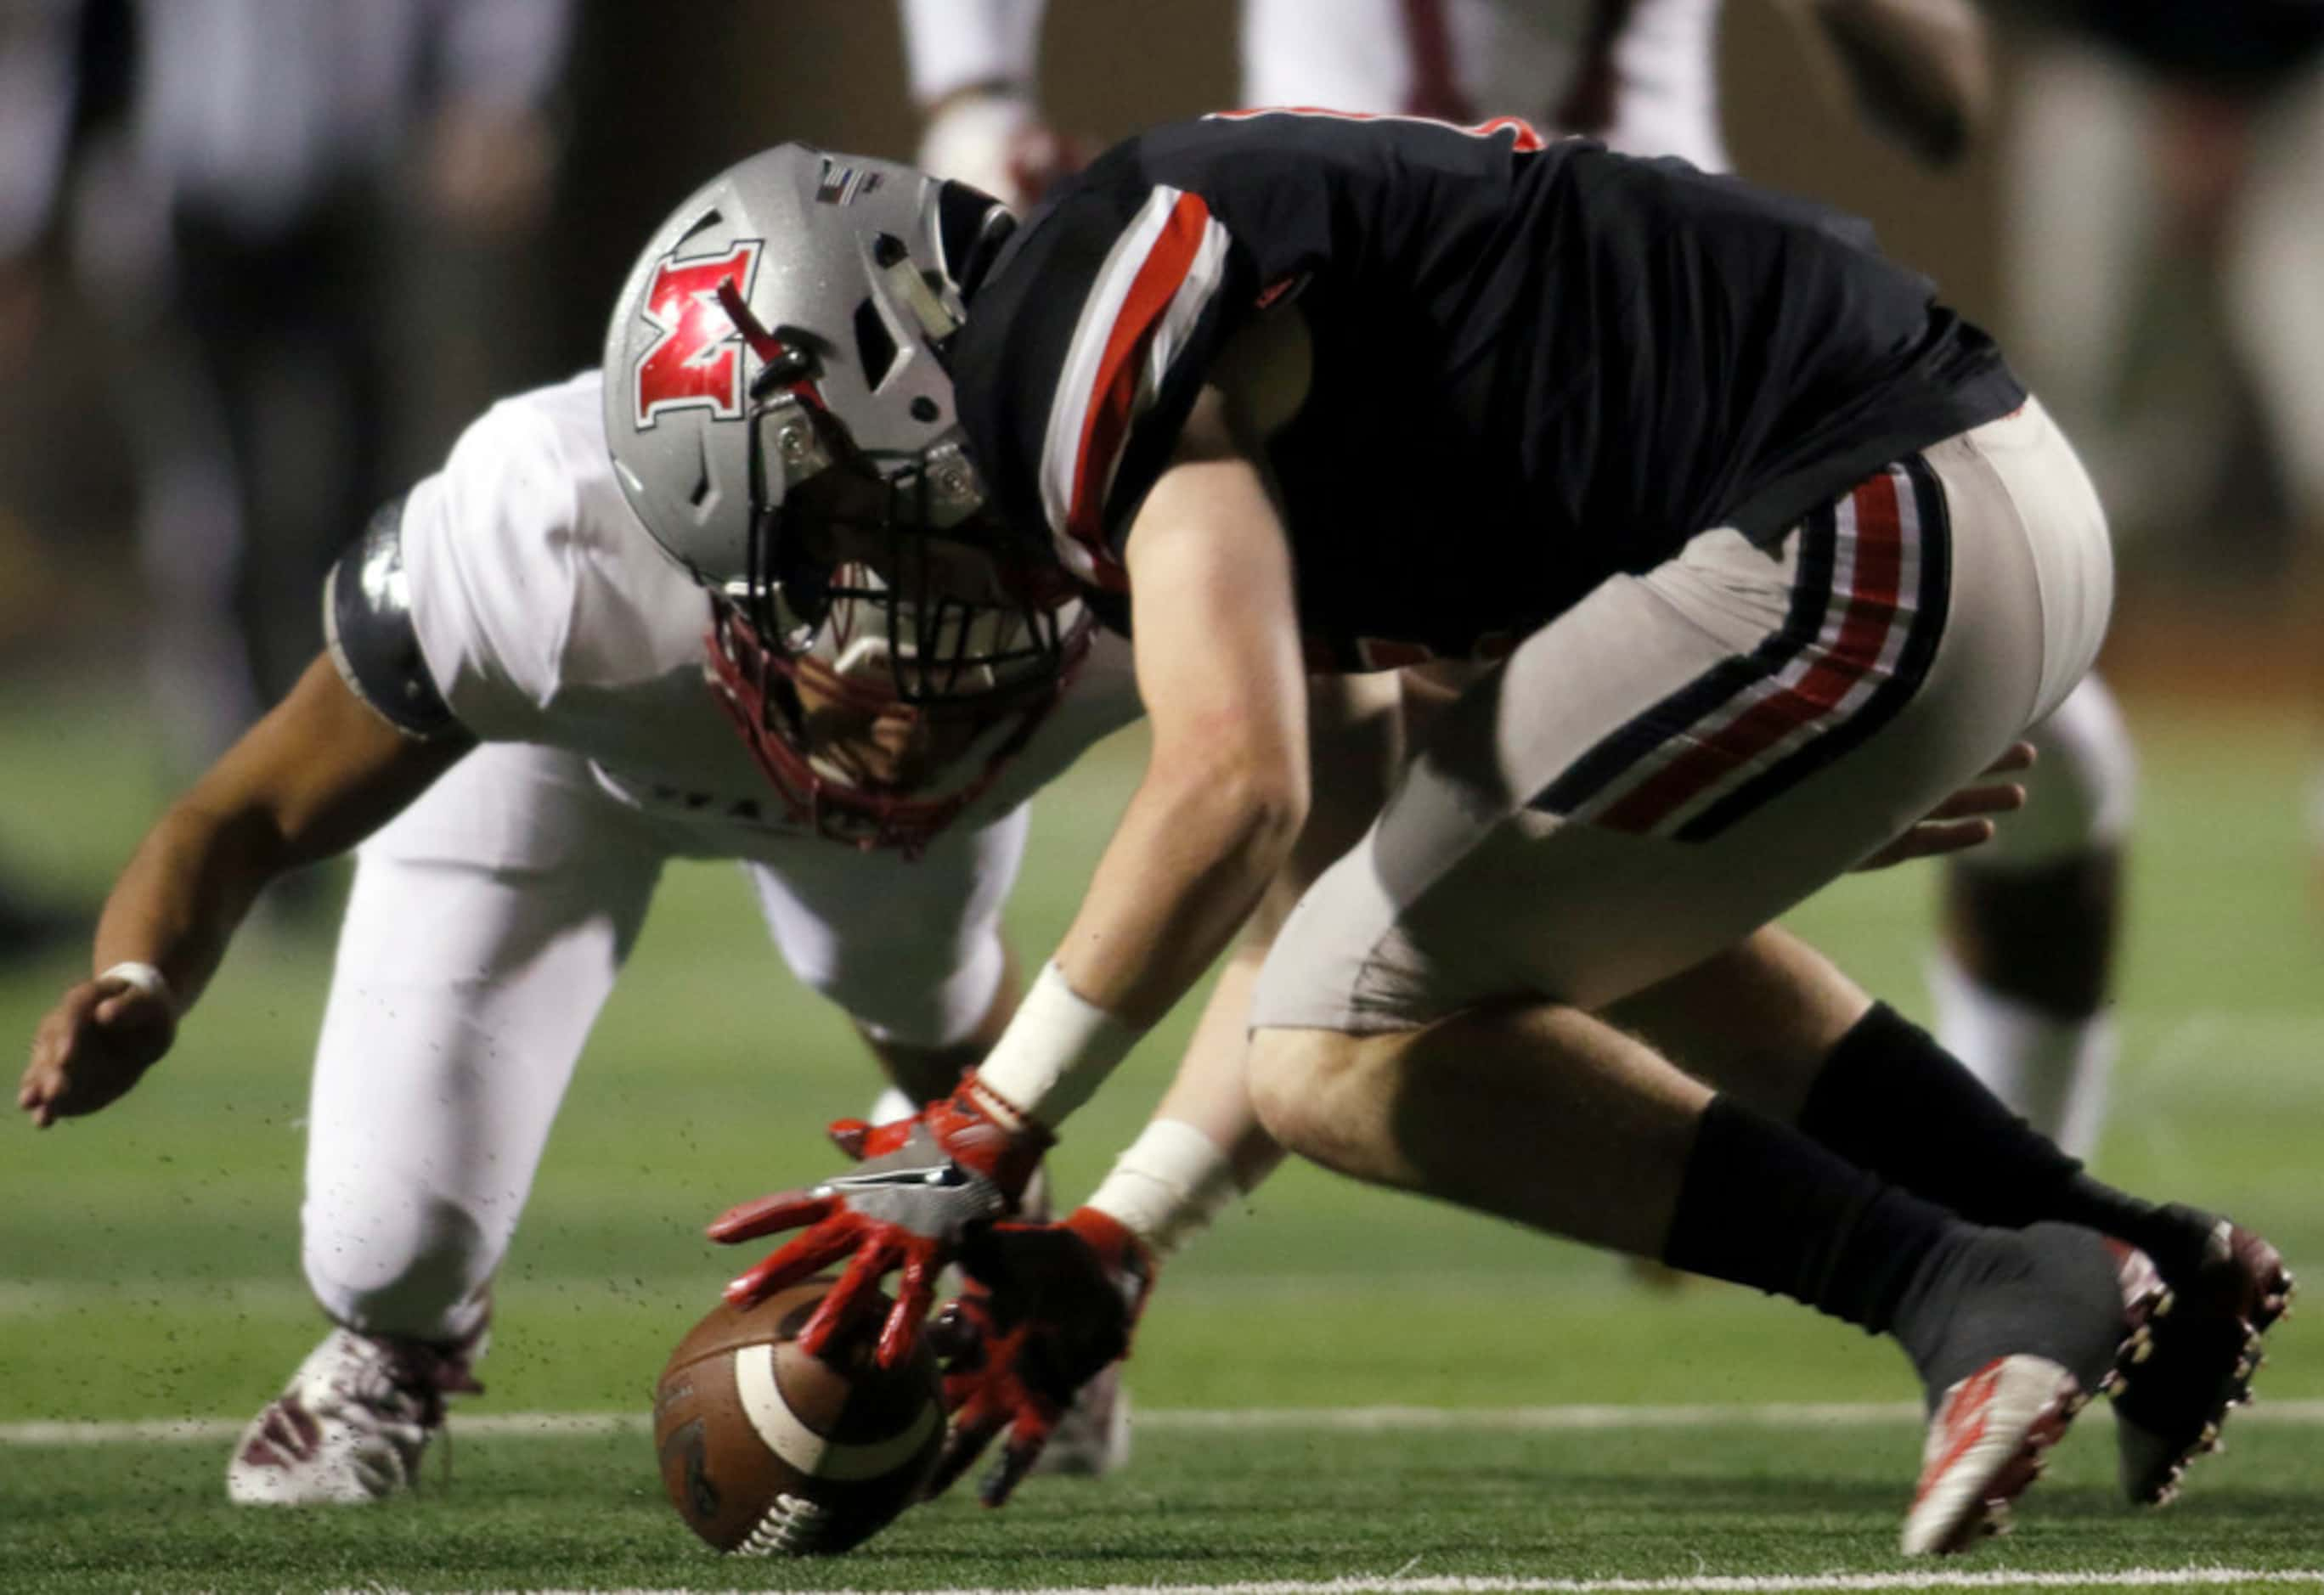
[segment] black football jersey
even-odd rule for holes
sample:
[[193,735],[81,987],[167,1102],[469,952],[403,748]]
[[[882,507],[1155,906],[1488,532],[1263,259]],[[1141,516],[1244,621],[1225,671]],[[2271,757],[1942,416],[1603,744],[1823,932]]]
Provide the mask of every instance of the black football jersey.
[[1296,312],[1306,319],[1315,362],[1307,400],[1268,448],[1295,558],[1302,626],[1317,668],[1360,669],[1502,651],[1615,572],[1651,569],[1700,531],[1726,525],[1768,538],[1892,460],[2015,409],[2024,396],[1987,336],[1935,303],[1927,281],[1879,257],[1862,223],[1672,161],[1619,157],[1586,140],[1545,141],[1514,120],[1467,130],[1418,119],[1260,111],[1165,126],[1115,147],[1033,214],[983,272],[952,355],[961,423],[1001,509],[1015,524],[1047,530],[1067,569],[1100,593],[1123,593],[1122,542],[1223,342],[1253,316]]

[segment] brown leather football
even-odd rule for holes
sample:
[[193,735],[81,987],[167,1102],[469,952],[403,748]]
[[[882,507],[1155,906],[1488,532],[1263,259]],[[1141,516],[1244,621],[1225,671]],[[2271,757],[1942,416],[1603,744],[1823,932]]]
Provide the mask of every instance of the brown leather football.
[[822,1360],[807,1356],[793,1340],[833,1280],[825,1277],[793,1286],[745,1311],[722,1304],[693,1328],[674,1351],[656,1388],[655,1442],[666,1491],[687,1525],[719,1551],[754,1555],[834,1554],[853,1548],[890,1522],[915,1498],[935,1463],[945,1429],[939,1371],[925,1342],[904,1366],[885,1373],[873,1363],[873,1343],[890,1303],[876,1293],[839,1328]]

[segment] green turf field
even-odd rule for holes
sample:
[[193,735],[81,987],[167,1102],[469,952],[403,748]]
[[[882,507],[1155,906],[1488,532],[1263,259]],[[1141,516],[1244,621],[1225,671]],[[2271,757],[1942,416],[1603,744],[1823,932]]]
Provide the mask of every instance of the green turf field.
[[[305,1060],[320,1008],[328,932],[255,927],[166,1065],[120,1109],[43,1136],[0,1129],[0,1590],[622,1587],[985,1588],[1349,1579],[1426,1592],[1430,1578],[1706,1581],[1733,1575],[1913,1574],[1888,1549],[1917,1456],[1915,1424],[1891,1411],[1707,1412],[1769,1403],[1903,1403],[1914,1394],[1901,1357],[1805,1312],[1716,1286],[1642,1294],[1610,1260],[1452,1212],[1291,1171],[1170,1269],[1133,1365],[1143,1428],[1136,1470],[1102,1485],[1038,1481],[1004,1515],[951,1502],[912,1515],[866,1552],[826,1565],[721,1563],[699,1549],[660,1501],[638,1418],[662,1355],[736,1261],[697,1239],[700,1221],[732,1201],[825,1167],[820,1124],[868,1104],[870,1065],[844,1031],[777,967],[731,871],[674,869],[638,956],[584,1061],[500,1290],[495,1346],[449,1481],[391,1509],[319,1517],[251,1517],[223,1505],[223,1442],[94,1425],[185,1418],[238,1424],[275,1387],[319,1332],[297,1278],[296,1223]],[[2116,1113],[2102,1166],[2123,1183],[2237,1211],[2324,1278],[2324,1215],[2315,1148],[2324,1142],[2324,950],[2299,829],[2302,743],[2278,718],[2152,705],[2135,714],[2147,763]],[[2256,1413],[2170,1513],[2135,1518],[2112,1504],[2107,1415],[2092,1412],[2021,1512],[2017,1535],[1946,1574],[2144,1569],[2324,1570],[2324,1350],[2301,1321],[2279,1336]],[[99,886],[155,804],[133,719],[110,697],[35,694],[0,716],[1,838],[60,881]],[[1914,871],[1849,882],[1803,909],[1798,923],[1869,983],[1915,1008],[1930,880]],[[1135,766],[1126,745],[1045,801],[1014,926],[1033,950],[1055,936]],[[1152,1102],[1183,1029],[1173,1026],[1079,1119],[1056,1160],[1069,1193],[1085,1189]],[[73,963],[0,978],[0,1030],[23,1037]],[[481,1420],[539,1413],[606,1415],[567,1434]],[[1475,1409],[1478,1416],[1296,1412],[1386,1406]]]

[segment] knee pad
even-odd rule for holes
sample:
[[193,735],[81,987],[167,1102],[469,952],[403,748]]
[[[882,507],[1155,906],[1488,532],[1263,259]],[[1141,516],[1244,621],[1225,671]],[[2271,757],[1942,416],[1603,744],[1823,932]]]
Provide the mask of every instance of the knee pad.
[[964,946],[932,948],[921,945],[848,949],[820,966],[796,968],[802,982],[844,1010],[867,1034],[881,1041],[918,1047],[950,1046],[973,1032],[991,1010],[1008,966],[1006,950],[996,924]]
[[2034,767],[2021,778],[2029,799],[2024,810],[1998,818],[1995,840],[1960,856],[1960,866],[1974,870],[2024,870],[2052,865],[2092,851],[2118,845],[2126,839],[2133,817],[2135,781],[2135,756],[2116,703],[2095,676],[2084,678],[2052,716],[2026,733],[2040,755]]
[[402,1335],[438,1343],[467,1340],[482,1328],[485,1312],[484,1293],[500,1257],[484,1225],[460,1205],[437,1194],[415,1192],[407,1198],[352,1203],[310,1195],[303,1215],[302,1263],[311,1289],[327,1315],[348,1327],[369,1333]]

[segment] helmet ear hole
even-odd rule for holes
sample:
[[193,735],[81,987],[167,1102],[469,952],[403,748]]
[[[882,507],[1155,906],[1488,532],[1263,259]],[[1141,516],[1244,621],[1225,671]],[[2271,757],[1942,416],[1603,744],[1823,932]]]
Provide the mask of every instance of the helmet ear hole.
[[868,297],[860,301],[852,318],[858,355],[866,386],[876,393],[895,364],[899,347],[872,300]]

